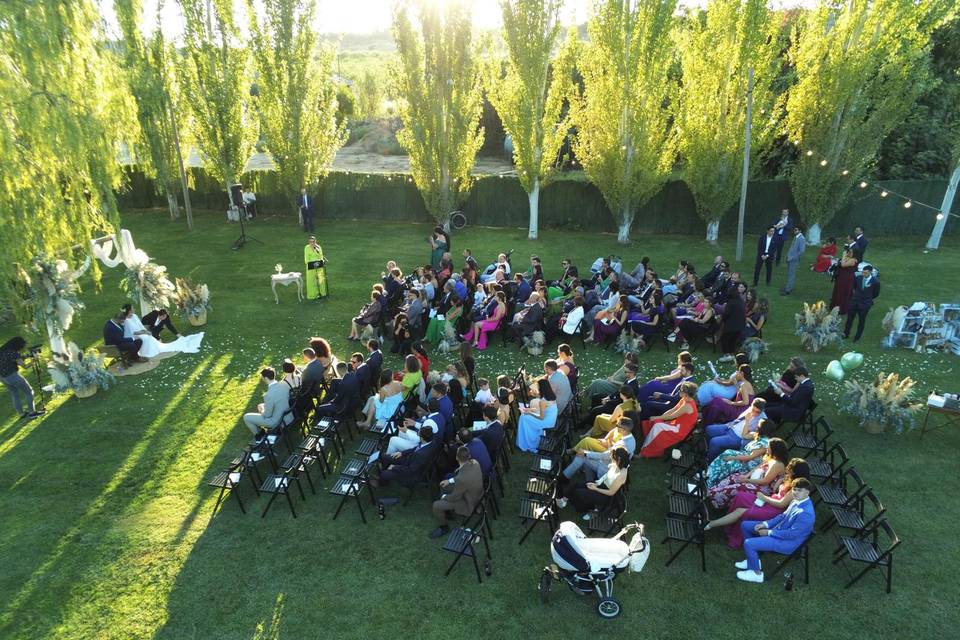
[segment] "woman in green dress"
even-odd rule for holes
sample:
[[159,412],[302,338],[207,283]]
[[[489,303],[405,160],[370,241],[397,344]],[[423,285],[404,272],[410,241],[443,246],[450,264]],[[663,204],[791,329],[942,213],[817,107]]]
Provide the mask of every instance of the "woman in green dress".
[[450,247],[449,235],[444,231],[443,227],[438,225],[434,229],[429,239],[432,248],[431,255],[431,264],[435,270],[439,269],[441,260],[444,254],[449,251]]
[[324,256],[322,249],[317,242],[315,236],[310,236],[304,250],[304,257],[306,268],[306,297],[311,300],[315,299],[319,299],[327,296],[327,285]]

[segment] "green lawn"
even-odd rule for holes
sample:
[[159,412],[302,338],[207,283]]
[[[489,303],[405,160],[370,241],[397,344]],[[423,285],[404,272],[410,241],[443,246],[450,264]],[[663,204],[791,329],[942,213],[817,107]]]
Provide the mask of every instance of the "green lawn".
[[[7,400],[0,401],[0,638],[378,638],[541,637],[556,629],[562,636],[759,638],[786,633],[791,637],[888,637],[903,624],[915,638],[949,637],[957,631],[960,561],[954,543],[960,508],[949,481],[957,477],[957,431],[871,436],[832,408],[839,387],[824,380],[822,370],[840,351],[804,354],[814,372],[821,412],[829,417],[856,464],[887,505],[891,522],[905,541],[897,555],[894,593],[885,596],[877,574],[845,592],[843,569],[830,565],[831,536],[819,536],[813,545],[811,584],[784,593],[781,580],[760,587],[737,582],[732,564],[739,559],[717,532],[710,537],[705,575],[692,551],[666,569],[667,546],[662,546],[665,462],[643,461],[631,468],[630,516],[646,524],[654,549],[644,573],[619,577],[615,589],[626,610],[617,622],[601,622],[593,611],[593,600],[582,600],[558,586],[547,606],[537,600],[536,583],[550,550],[542,529],[519,548],[516,510],[527,460],[518,453],[503,506],[507,515],[494,522],[493,577],[479,586],[468,564],[443,579],[449,557],[426,535],[433,525],[424,495],[364,526],[353,508],[333,522],[334,498],[324,493],[308,497],[295,521],[281,502],[263,520],[259,517],[265,498],[254,499],[244,486],[251,512],[243,516],[232,501],[211,521],[215,492],[204,485],[249,439],[239,416],[258,401],[257,369],[298,352],[310,335],[327,336],[341,357],[350,354],[346,327],[389,257],[408,267],[428,259],[427,224],[322,223],[317,232],[328,258],[332,297],[326,301],[297,303],[292,289],[281,290],[281,304],[274,304],[268,281],[275,263],[300,270],[304,235],[290,223],[259,219],[249,230],[263,242],[232,253],[229,247],[239,230],[213,214],[199,214],[193,233],[159,213],[129,213],[122,217],[139,245],[174,274],[210,283],[213,306],[202,353],[171,358],[143,377],[120,379],[116,387],[86,400],[57,398],[44,420],[17,423]],[[867,358],[858,378],[893,370],[918,378],[922,396],[931,388],[957,389],[957,357],[880,350],[881,320],[887,306],[960,295],[960,247],[953,237],[938,254],[922,254],[923,238],[874,238],[868,255],[881,269],[884,288],[860,348]],[[529,243],[521,230],[468,229],[452,238],[456,253],[468,245],[485,263],[499,250],[515,248],[517,261],[534,251],[543,256],[548,277],[557,272],[561,257],[570,255],[583,270],[598,255],[620,250],[610,235],[545,231],[539,242]],[[758,380],[773,374],[800,348],[792,333],[793,315],[803,301],[830,297],[828,279],[803,270],[794,297],[775,295],[786,274],[782,266],[771,288],[772,318],[765,333],[772,348],[759,365]],[[665,273],[683,256],[705,268],[716,251],[694,237],[639,237],[625,255],[630,267],[644,254]],[[98,342],[104,319],[123,302],[118,271],[107,270],[100,291],[85,287],[87,309],[69,337],[84,346]],[[541,360],[496,347],[478,356],[481,375],[513,371],[521,361],[537,369]],[[615,353],[592,349],[577,355],[584,379],[608,374],[620,359]],[[662,373],[672,358],[659,348],[642,358],[642,375]],[[742,270],[753,269],[750,249]],[[0,327],[4,340],[16,329]],[[721,251],[734,253],[727,237]]]

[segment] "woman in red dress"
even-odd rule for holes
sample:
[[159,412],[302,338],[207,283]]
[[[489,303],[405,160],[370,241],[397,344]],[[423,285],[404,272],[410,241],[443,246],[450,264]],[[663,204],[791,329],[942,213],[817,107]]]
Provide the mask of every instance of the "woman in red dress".
[[836,242],[834,237],[829,237],[826,243],[821,248],[811,268],[812,272],[825,273],[832,265],[837,252]]
[[698,421],[698,410],[696,401],[697,385],[691,382],[684,382],[680,388],[680,400],[673,408],[661,415],[642,422],[642,429],[645,437],[639,453],[641,457],[649,458],[662,457],[667,449],[683,441],[692,431]]
[[846,248],[836,270],[834,287],[830,307],[831,311],[834,307],[839,307],[841,315],[846,315],[849,301],[854,282],[854,277],[856,273],[858,262],[851,249]]

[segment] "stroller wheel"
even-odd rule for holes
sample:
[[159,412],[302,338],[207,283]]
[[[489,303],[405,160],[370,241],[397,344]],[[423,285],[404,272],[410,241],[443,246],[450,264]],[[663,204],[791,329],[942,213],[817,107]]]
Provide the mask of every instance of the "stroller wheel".
[[552,587],[553,577],[549,569],[545,568],[542,573],[538,587],[538,589],[540,596],[541,602],[545,603],[548,601],[550,592]]
[[604,597],[599,600],[596,608],[598,613],[602,618],[609,619],[617,617],[621,611],[621,605],[619,601],[611,597]]

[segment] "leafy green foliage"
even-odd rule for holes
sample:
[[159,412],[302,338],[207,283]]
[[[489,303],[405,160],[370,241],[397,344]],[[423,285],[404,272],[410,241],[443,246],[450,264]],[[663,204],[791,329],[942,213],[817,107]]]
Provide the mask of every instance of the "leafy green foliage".
[[668,178],[675,155],[675,138],[668,105],[676,90],[676,83],[669,73],[673,59],[671,35],[673,29],[676,0],[604,0],[597,3],[595,11],[588,24],[589,39],[577,53],[577,67],[583,78],[583,89],[572,102],[571,119],[578,131],[574,144],[575,153],[591,181],[598,187],[620,227],[618,239],[621,243],[629,242],[629,231],[637,209],[658,192]]
[[409,152],[413,179],[431,215],[443,223],[468,193],[472,182],[471,172],[477,153],[483,142],[483,129],[478,126],[481,110],[481,74],[477,50],[472,38],[470,12],[465,0],[452,0],[442,3],[419,0],[418,27],[411,22],[407,3],[399,5],[394,15],[393,30],[400,57],[391,70],[392,83],[399,100],[399,113],[403,127],[397,134],[397,141]]

